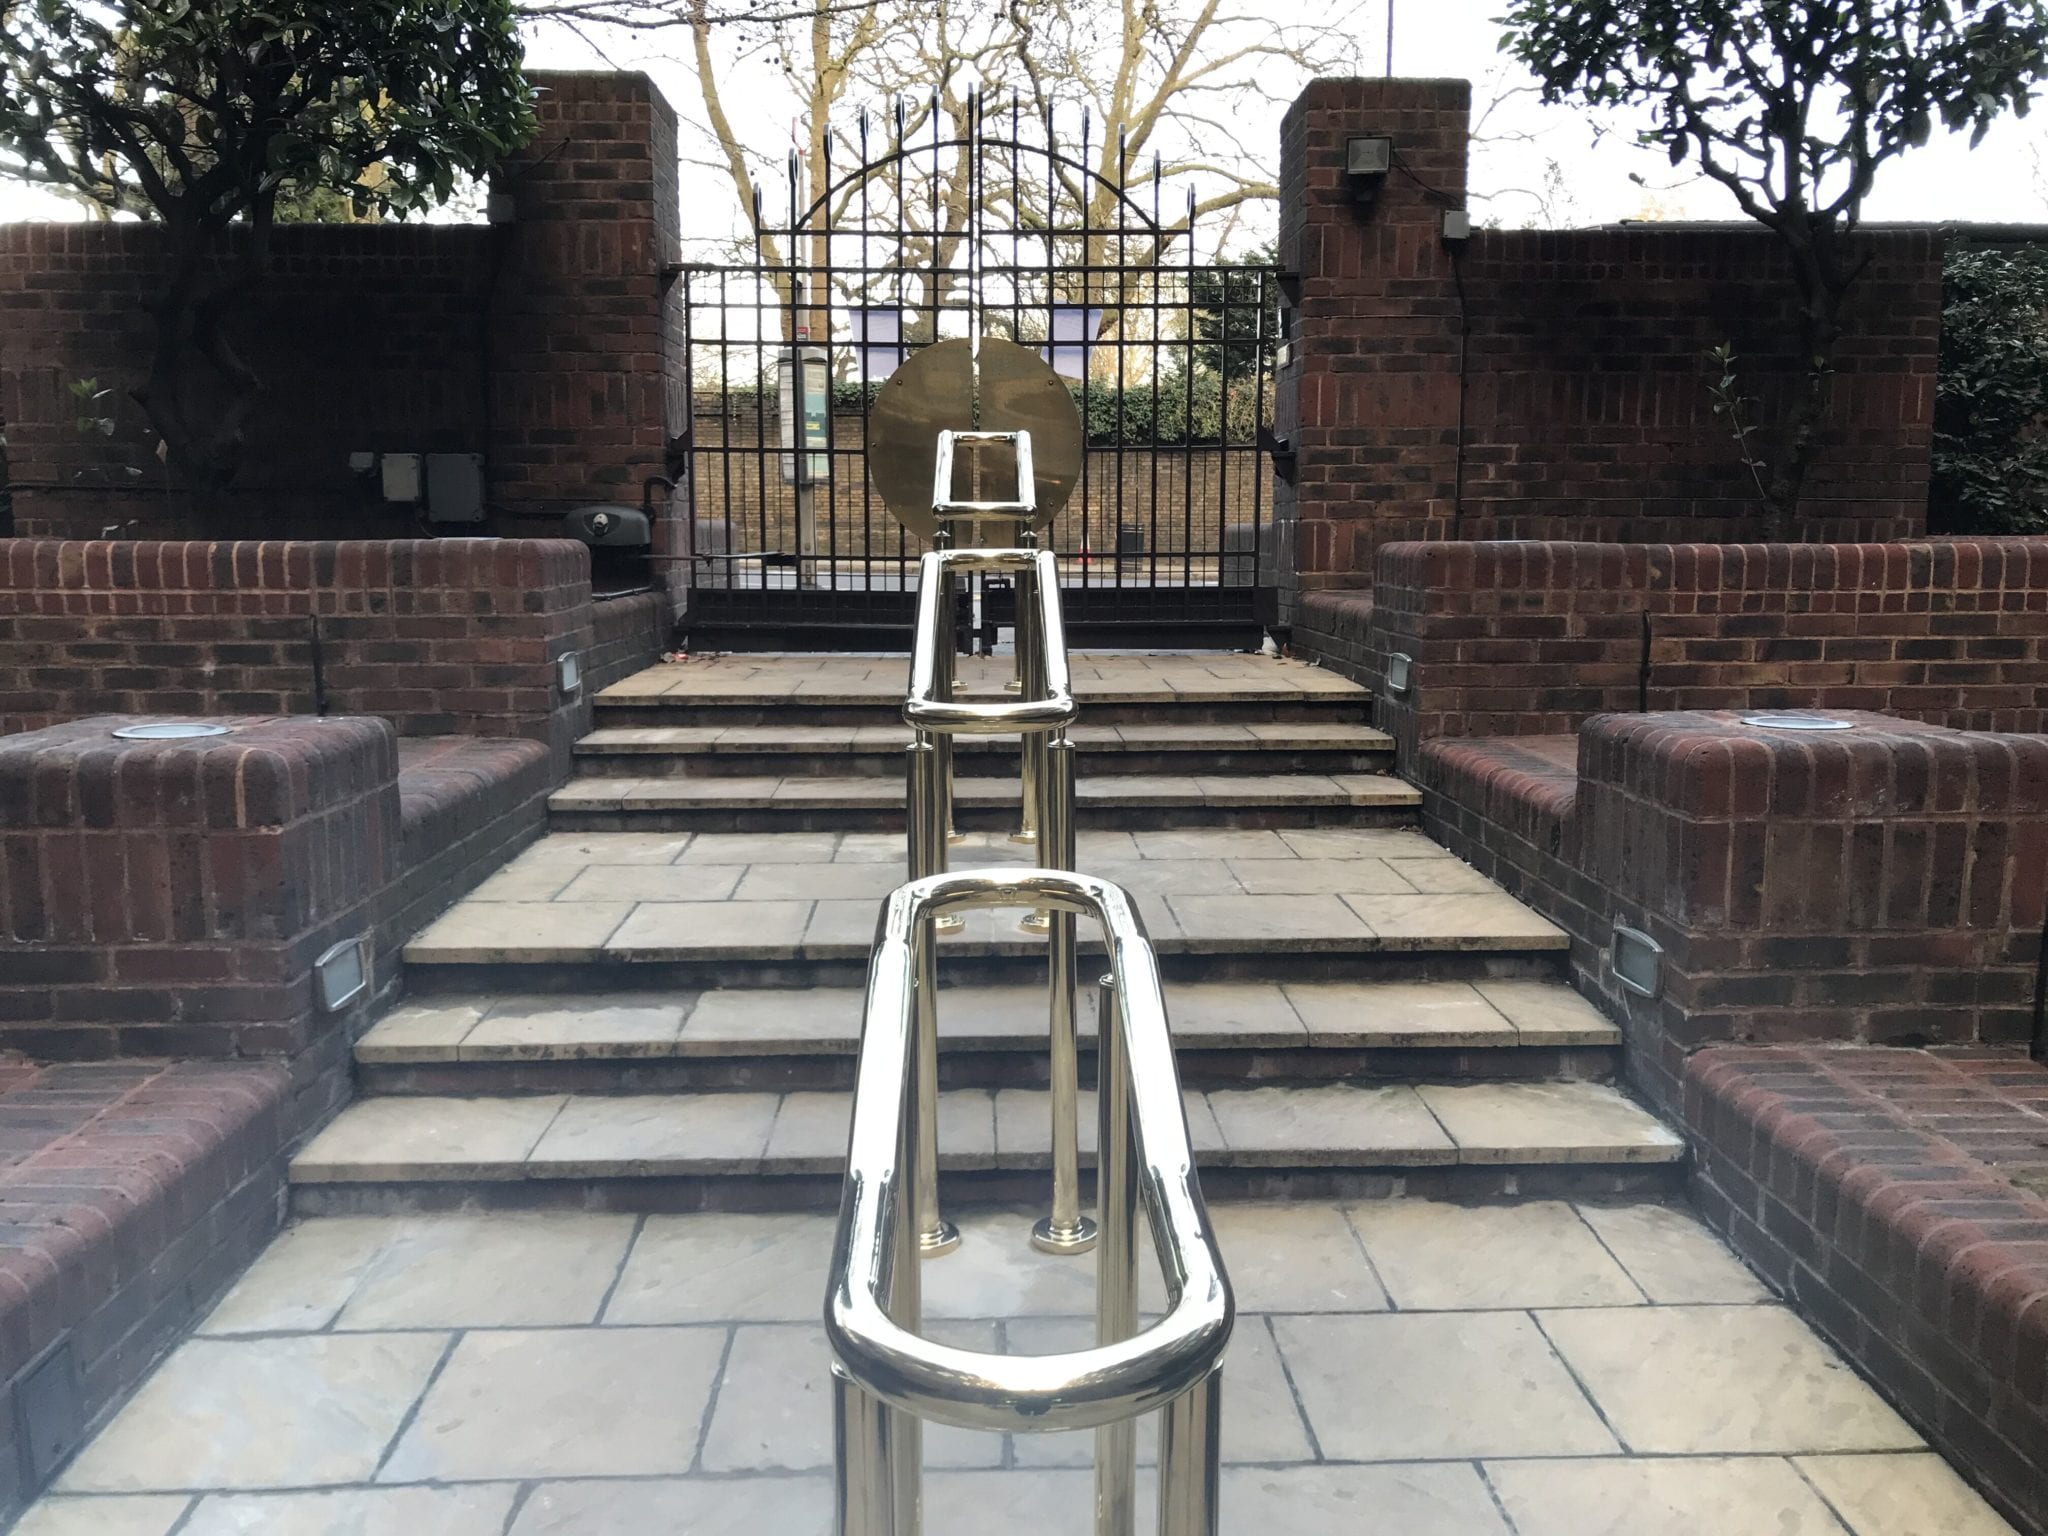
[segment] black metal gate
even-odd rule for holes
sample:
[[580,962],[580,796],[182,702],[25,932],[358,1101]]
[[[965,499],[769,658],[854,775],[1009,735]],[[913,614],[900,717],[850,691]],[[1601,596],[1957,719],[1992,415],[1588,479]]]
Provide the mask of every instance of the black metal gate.
[[696,648],[899,648],[907,643],[920,542],[900,528],[871,487],[866,464],[870,407],[879,381],[918,347],[976,331],[1036,347],[1071,384],[1087,442],[1080,486],[1046,536],[1061,560],[1064,607],[1077,645],[1256,645],[1273,586],[1269,412],[1278,335],[1278,274],[1266,264],[1197,264],[1196,196],[1166,216],[1158,162],[1134,180],[1122,143],[1102,175],[1084,119],[1078,158],[1058,147],[1050,115],[1028,120],[1043,142],[1028,142],[1019,112],[972,100],[961,122],[930,102],[918,111],[897,104],[884,147],[871,153],[869,118],[857,125],[858,166],[818,178],[827,191],[805,207],[797,158],[789,159],[786,219],[775,221],[756,188],[754,263],[680,269],[693,404],[688,505],[693,532],[686,631]]

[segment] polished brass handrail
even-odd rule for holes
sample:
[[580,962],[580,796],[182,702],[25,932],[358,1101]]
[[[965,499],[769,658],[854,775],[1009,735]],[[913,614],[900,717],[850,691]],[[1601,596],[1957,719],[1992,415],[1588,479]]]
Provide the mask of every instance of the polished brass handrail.
[[[1215,1536],[1221,1358],[1234,1322],[1234,1298],[1201,1200],[1155,954],[1128,894],[1110,881],[1065,871],[998,868],[928,876],[899,887],[883,909],[870,966],[849,1152],[824,1321],[833,1356],[838,1528],[842,1536],[917,1536],[920,1523],[921,1420],[1011,1433],[1096,1429],[1097,1536],[1134,1536],[1136,1416],[1164,1408],[1160,1449],[1160,1527],[1165,1536]],[[923,990],[938,917],[952,911],[1004,907],[1042,908],[1099,922],[1109,957],[1098,1046],[1099,1208],[1097,1343],[1093,1348],[1046,1356],[999,1356],[938,1344],[921,1334],[922,1144],[929,1133],[919,1052]],[[1169,1293],[1165,1315],[1139,1332],[1136,1226],[1144,1210]]]

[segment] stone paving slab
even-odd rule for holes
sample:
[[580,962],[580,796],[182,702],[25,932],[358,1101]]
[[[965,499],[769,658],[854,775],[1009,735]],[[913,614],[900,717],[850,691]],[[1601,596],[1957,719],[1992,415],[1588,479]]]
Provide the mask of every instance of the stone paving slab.
[[[641,1536],[667,1530],[830,1536],[828,1367],[817,1320],[835,1220],[825,1216],[649,1216],[585,1255],[593,1217],[316,1218],[285,1232],[189,1342],[171,1355],[15,1530],[22,1536]],[[1211,1207],[1241,1308],[1224,1375],[1223,1529],[1303,1536],[2006,1536],[2013,1532],[1792,1314],[1755,1287],[1737,1305],[1660,1301],[1675,1269],[1746,1272],[1681,1205],[1542,1202],[1499,1206],[1312,1201]],[[1087,1340],[1094,1264],[1036,1254],[1025,1242],[1031,1209],[962,1212],[963,1247],[923,1269],[933,1336],[1018,1354]],[[1083,1536],[1092,1528],[1085,1437],[1013,1437],[927,1432],[927,1529],[1004,1536]],[[547,1293],[580,1299],[551,1326],[504,1323],[507,1268]],[[1595,1271],[1589,1239],[1607,1251],[1615,1302],[1578,1305],[1572,1288]],[[379,1330],[349,1331],[380,1294],[392,1307]],[[327,1277],[320,1306],[289,1309],[313,1273]],[[592,1294],[582,1277],[595,1265],[617,1271],[605,1293]]]
[[[865,994],[854,986],[611,993],[581,996],[479,994],[472,997],[435,997],[408,1003],[382,1017],[357,1043],[357,1060],[376,1065],[528,1060],[850,1054],[856,1050]],[[1361,982],[1188,982],[1171,987],[1167,1009],[1177,1045],[1198,1050],[1292,1049],[1612,1047],[1620,1042],[1619,1029],[1561,981]],[[947,1052],[1042,1049],[1048,1030],[1046,990],[1042,984],[945,986],[939,996],[940,1049]],[[1097,1013],[1086,990],[1077,993],[1077,1023],[1084,1042],[1095,1038]]]
[[[505,1097],[371,1097],[348,1107],[293,1159],[291,1177],[299,1184],[383,1183],[474,1178],[498,1180],[835,1172],[841,1168],[850,1095],[830,1093],[643,1093]],[[1360,1168],[1673,1163],[1684,1157],[1683,1140],[1616,1089],[1594,1083],[1483,1083],[1450,1088],[1340,1084],[1185,1092],[1192,1141],[1205,1166],[1224,1168]],[[941,1094],[941,1168],[1034,1169],[1050,1166],[1049,1099],[1040,1089],[954,1089]],[[1083,1156],[1092,1155],[1092,1095],[1082,1095]]]
[[[901,838],[852,832],[654,834],[623,832],[545,836],[415,938],[404,953],[413,964],[695,960],[865,960],[881,895],[903,868]],[[1164,953],[1370,953],[1547,952],[1569,947],[1563,932],[1415,831],[1365,828],[1198,830],[1081,833],[1078,859],[1088,869],[1110,868],[1138,900]],[[1019,956],[1042,952],[1042,939],[1020,932],[1011,913],[977,912],[945,944],[963,954]],[[1027,863],[1030,849],[995,833],[971,833],[951,850],[954,869]]]

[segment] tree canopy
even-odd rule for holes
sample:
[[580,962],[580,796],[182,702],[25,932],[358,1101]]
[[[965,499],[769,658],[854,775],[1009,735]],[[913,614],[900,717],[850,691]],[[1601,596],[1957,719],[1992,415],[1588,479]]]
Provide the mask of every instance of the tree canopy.
[[[480,174],[532,132],[533,118],[511,0],[352,0],[346,5],[271,0],[0,0],[0,163],[22,176],[69,190],[103,206],[159,219],[172,231],[172,255],[155,309],[159,344],[148,381],[136,391],[175,466],[196,486],[218,489],[235,474],[243,423],[259,384],[229,343],[221,322],[262,271],[279,196],[327,191],[388,212],[446,200],[460,174]],[[206,269],[225,231],[245,225],[231,277],[217,280]]]

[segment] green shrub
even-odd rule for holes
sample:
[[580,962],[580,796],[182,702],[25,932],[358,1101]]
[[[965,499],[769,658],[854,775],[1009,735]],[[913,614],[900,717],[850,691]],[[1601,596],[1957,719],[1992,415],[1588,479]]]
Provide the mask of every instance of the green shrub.
[[1938,532],[2003,534],[2048,533],[2048,248],[2030,246],[2017,249],[1952,249],[1946,264],[1929,513],[1930,527]]

